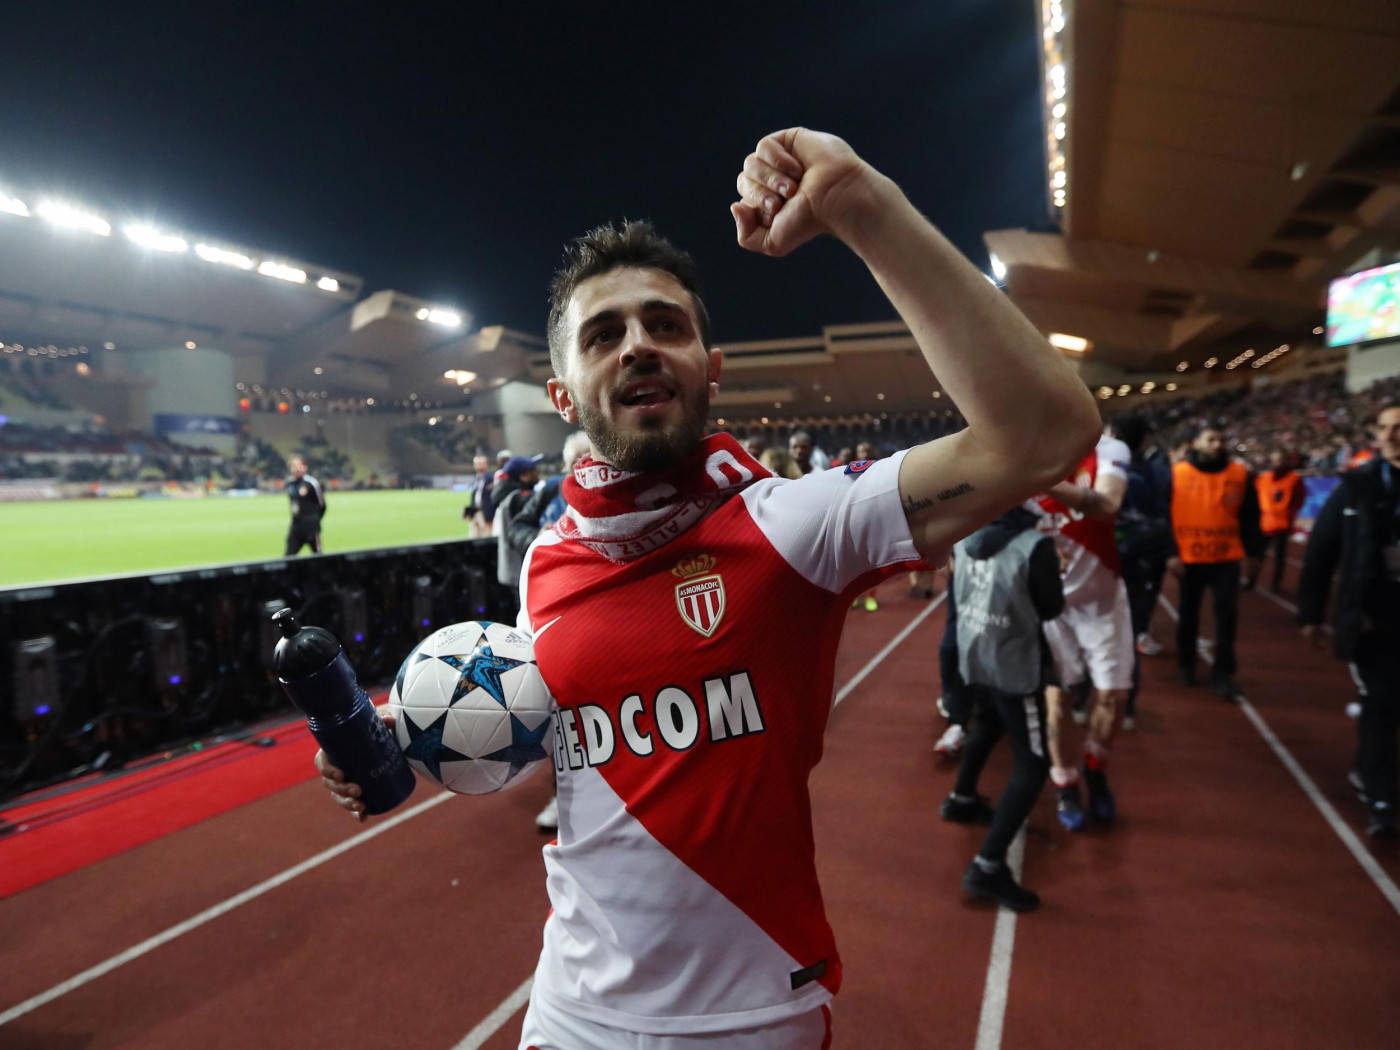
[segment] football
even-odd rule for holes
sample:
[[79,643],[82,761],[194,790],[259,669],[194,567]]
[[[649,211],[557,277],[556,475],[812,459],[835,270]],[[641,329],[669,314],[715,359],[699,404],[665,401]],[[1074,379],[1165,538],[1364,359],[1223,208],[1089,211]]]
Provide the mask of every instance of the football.
[[535,662],[530,638],[515,628],[495,622],[471,621],[443,627],[421,641],[403,661],[389,695],[389,709],[395,716],[395,737],[414,771],[461,794],[487,794],[519,781],[546,762],[553,702]]

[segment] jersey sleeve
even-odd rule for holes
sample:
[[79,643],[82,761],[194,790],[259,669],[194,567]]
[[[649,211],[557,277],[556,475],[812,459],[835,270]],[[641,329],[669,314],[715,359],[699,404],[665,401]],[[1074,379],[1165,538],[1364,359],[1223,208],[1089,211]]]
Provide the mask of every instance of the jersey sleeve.
[[1104,436],[1096,447],[1097,463],[1097,476],[1102,477],[1110,476],[1126,480],[1131,460],[1131,453],[1126,444],[1119,439]]
[[753,520],[780,555],[808,581],[838,594],[866,574],[919,560],[898,492],[898,477],[905,451],[886,459],[811,473],[795,481],[771,478],[753,484],[741,493]]

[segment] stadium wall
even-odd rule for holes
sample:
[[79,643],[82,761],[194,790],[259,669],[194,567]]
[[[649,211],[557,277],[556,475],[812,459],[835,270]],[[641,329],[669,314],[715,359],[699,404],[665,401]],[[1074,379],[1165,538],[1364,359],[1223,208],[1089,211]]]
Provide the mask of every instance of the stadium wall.
[[302,448],[307,438],[319,436],[332,446],[348,455],[354,467],[355,479],[366,479],[373,473],[386,480],[398,473],[398,468],[389,450],[388,434],[394,428],[407,422],[409,417],[396,414],[287,414],[256,413],[242,416],[248,423],[251,434],[272,444],[285,456]]
[[[162,415],[199,416],[231,420],[236,416],[232,359],[226,352],[207,348],[181,348],[132,351],[124,355],[129,372],[150,378],[152,384],[146,392],[145,407],[148,416],[139,422],[140,429],[154,431],[156,417]],[[227,454],[234,450],[236,439],[232,433],[166,434],[172,442],[213,448]]]
[[1379,380],[1400,375],[1400,340],[1349,347],[1347,352],[1346,385],[1349,392],[1353,393],[1363,390]]

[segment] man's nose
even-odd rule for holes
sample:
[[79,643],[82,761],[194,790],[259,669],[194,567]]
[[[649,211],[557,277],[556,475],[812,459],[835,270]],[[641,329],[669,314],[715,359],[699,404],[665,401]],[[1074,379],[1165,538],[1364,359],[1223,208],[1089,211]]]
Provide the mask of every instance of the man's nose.
[[621,350],[621,364],[630,365],[642,360],[655,360],[659,354],[654,342],[645,326],[639,321],[633,321],[627,327]]

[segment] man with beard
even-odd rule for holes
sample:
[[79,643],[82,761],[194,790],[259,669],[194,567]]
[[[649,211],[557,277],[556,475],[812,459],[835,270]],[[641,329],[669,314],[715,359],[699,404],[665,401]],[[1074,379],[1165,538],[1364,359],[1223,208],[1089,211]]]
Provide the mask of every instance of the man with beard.
[[1227,701],[1242,695],[1234,677],[1237,667],[1235,648],[1242,560],[1245,564],[1245,586],[1251,586],[1258,573],[1263,544],[1257,495],[1246,465],[1229,457],[1220,430],[1206,424],[1198,429],[1185,456],[1173,466],[1170,509],[1177,553],[1168,560],[1168,570],[1180,578],[1180,605],[1177,636],[1179,680],[1187,686],[1195,686],[1200,601],[1207,586],[1213,591],[1216,637],[1211,689]]
[[[1059,478],[1093,445],[1098,427],[1094,402],[1072,370],[1012,305],[919,214],[896,186],[834,136],[792,128],[765,137],[744,163],[731,211],[742,248],[778,257],[826,232],[858,253],[915,335],[930,366],[969,418],[965,432],[877,461],[785,480],[772,477],[727,434],[704,435],[706,415],[722,371],[692,260],[641,223],[599,228],[573,243],[551,289],[549,394],[561,417],[584,428],[594,449],[563,483],[569,511],[533,544],[522,572],[520,627],[532,631],[539,668],[557,702],[554,746],[559,808],[559,840],[544,849],[551,909],[520,1046],[548,1050],[621,1047],[813,1050],[830,1042],[828,1002],[840,985],[841,967],[816,880],[807,778],[819,757],[833,690],[836,647],[850,599],[919,558],[940,564],[953,541]],[[342,805],[362,814],[356,794],[330,770],[323,774]]]

